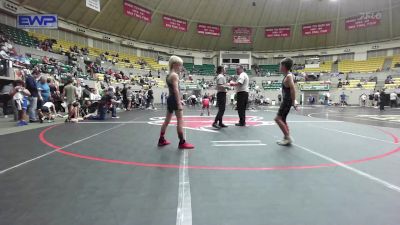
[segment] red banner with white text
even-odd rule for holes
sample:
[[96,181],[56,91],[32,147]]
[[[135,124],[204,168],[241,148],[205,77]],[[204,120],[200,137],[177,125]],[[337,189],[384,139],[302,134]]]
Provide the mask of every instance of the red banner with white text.
[[207,24],[202,24],[200,22],[197,26],[197,33],[200,34],[204,35],[211,36],[219,37],[221,34],[221,30],[220,26],[213,25]]
[[370,12],[366,13],[362,13],[358,16],[347,18],[345,21],[345,26],[346,30],[350,30],[367,28],[368,27],[380,25],[380,24],[382,17],[382,12]]
[[268,27],[270,28],[265,28],[265,37],[268,38],[283,38],[290,37],[291,33],[291,27]]
[[165,15],[164,14],[163,19],[164,27],[177,30],[180,31],[186,32],[188,28],[188,25],[186,20],[184,20],[169,16]]
[[252,28],[248,27],[235,27],[232,29],[233,35],[233,43],[238,44],[251,44],[252,42]]
[[302,32],[304,36],[308,36],[317,35],[327,34],[331,32],[332,27],[332,23],[330,22],[324,22],[322,23],[310,24],[306,24],[302,26]]
[[128,1],[124,1],[124,11],[125,15],[139,19],[149,23],[151,23],[152,13],[151,11],[147,9],[135,4]]

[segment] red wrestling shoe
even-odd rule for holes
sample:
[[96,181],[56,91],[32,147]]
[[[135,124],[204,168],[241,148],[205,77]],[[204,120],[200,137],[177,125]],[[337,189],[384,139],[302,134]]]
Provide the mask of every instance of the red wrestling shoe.
[[180,143],[179,144],[178,148],[181,149],[194,149],[195,146],[185,141],[184,141]]
[[172,143],[168,141],[164,138],[160,138],[158,142],[158,146],[161,147],[171,144]]

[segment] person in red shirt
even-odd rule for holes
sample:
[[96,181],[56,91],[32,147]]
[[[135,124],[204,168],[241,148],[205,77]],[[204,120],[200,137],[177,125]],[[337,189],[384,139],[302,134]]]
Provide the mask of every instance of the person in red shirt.
[[210,100],[208,96],[209,95],[205,95],[203,98],[202,103],[202,109],[201,116],[205,115],[204,114],[204,110],[207,109],[208,115],[209,117],[210,115]]

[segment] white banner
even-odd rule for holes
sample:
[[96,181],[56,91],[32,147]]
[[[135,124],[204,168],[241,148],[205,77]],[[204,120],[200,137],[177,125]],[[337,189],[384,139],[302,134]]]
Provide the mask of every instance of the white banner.
[[100,12],[100,0],[86,0],[86,5],[87,7],[99,12]]
[[307,64],[306,63],[305,68],[309,69],[307,68],[320,68],[320,64],[319,63],[317,64]]
[[161,65],[166,65],[166,66],[170,63],[168,61],[164,61],[160,60],[158,63]]

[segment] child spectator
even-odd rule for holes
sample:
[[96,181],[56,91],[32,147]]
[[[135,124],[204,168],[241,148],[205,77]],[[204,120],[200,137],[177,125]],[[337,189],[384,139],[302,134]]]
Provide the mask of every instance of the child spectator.
[[132,110],[132,106],[133,94],[134,96],[131,86],[129,86],[126,92],[127,104],[127,111],[128,111]]
[[69,120],[68,118],[65,122],[70,122],[77,123],[79,120],[79,110],[80,104],[77,102],[73,102],[75,103],[71,104],[69,108],[70,108],[68,116]]
[[94,106],[91,101],[87,100],[84,100],[82,106],[81,104],[80,115],[84,118],[89,115],[89,114],[93,107]]
[[208,115],[209,117],[210,115],[210,100],[208,96],[209,95],[205,95],[202,101],[202,109],[201,116],[205,115],[204,114],[204,110],[207,109]]
[[18,112],[18,121],[17,126],[24,126],[29,124],[25,121],[27,107],[28,103],[27,96],[30,96],[30,92],[25,88],[25,85],[23,81],[19,80],[17,80],[14,85],[14,88],[11,90],[10,95],[13,99],[15,106],[15,107]]
[[147,92],[147,106],[145,106],[149,109],[152,108],[150,109],[155,109],[154,104],[154,94],[151,86],[150,86],[148,91]]

